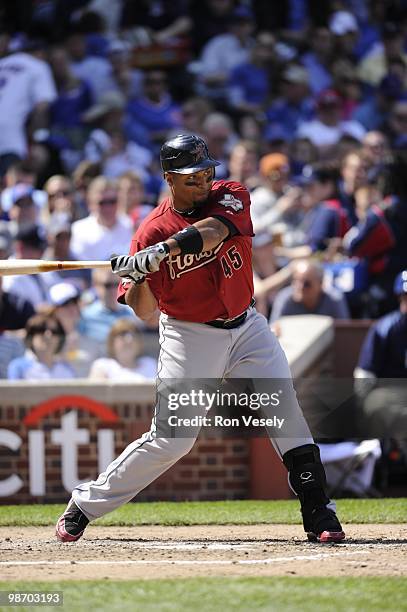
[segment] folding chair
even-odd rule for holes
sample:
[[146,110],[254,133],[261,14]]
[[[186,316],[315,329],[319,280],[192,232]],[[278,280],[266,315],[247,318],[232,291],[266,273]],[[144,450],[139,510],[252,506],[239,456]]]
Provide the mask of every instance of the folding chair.
[[357,497],[380,497],[380,493],[376,490],[372,484],[375,466],[382,453],[379,439],[373,439],[359,442],[348,441],[330,444],[322,443],[318,444],[321,454],[321,459],[326,470],[328,495],[332,497],[351,493]]

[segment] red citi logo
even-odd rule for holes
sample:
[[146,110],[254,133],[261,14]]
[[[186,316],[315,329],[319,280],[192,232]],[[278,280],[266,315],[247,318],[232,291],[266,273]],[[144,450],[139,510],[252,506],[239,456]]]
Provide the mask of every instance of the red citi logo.
[[[37,427],[45,417],[71,407],[75,407],[61,417],[61,428],[50,430],[50,444],[61,446],[61,478],[64,488],[69,492],[79,484],[78,471],[78,446],[90,444],[90,431],[85,428],[78,428],[78,416],[77,409],[97,417],[104,424],[118,423],[118,416],[111,408],[99,402],[83,396],[66,395],[53,398],[35,406],[23,419],[23,424],[30,428],[37,428],[28,430],[28,451],[29,493],[34,496],[41,496],[46,495],[45,432]],[[113,459],[115,455],[114,442],[114,430],[106,428],[100,428],[97,432],[97,447],[98,469],[101,473]],[[6,497],[14,495],[24,486],[24,480],[15,473],[0,481],[0,497]],[[16,432],[0,428],[0,445],[16,453],[21,447],[24,441]]]

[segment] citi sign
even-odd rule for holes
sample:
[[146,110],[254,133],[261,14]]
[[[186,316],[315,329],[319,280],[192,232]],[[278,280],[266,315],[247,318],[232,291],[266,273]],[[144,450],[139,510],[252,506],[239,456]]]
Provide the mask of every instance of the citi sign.
[[[67,395],[53,398],[35,406],[23,419],[23,423],[28,429],[28,455],[29,491],[32,496],[44,496],[46,492],[46,464],[45,431],[38,428],[44,418],[71,406],[95,416],[104,424],[108,425],[118,422],[118,416],[112,409],[105,405],[86,397]],[[78,446],[90,444],[90,431],[85,428],[78,428],[78,415],[76,410],[71,410],[62,416],[60,428],[50,430],[50,444],[61,447],[61,478],[63,486],[67,491],[71,491],[80,481],[78,477]],[[103,471],[115,456],[114,429],[100,428],[97,432],[97,455],[99,472]],[[7,497],[16,494],[25,484],[18,473],[14,473],[0,480],[0,497]],[[0,428],[0,447],[5,447],[14,452],[20,451],[24,441],[21,436],[10,430]]]

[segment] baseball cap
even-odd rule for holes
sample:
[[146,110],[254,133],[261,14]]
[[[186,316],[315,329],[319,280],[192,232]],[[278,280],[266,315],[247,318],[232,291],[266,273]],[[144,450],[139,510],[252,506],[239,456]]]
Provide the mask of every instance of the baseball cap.
[[394,293],[397,295],[407,294],[407,269],[405,270],[404,270],[398,274],[395,280],[393,290],[394,288]]
[[36,248],[44,248],[47,246],[46,233],[44,227],[39,225],[30,225],[21,227],[17,232],[15,239],[20,241],[27,245]]
[[316,182],[335,181],[336,177],[336,173],[334,169],[330,168],[319,168],[315,167],[310,164],[306,164],[303,169],[301,175],[295,178],[294,183],[299,186],[306,186]]
[[292,83],[298,84],[302,84],[307,85],[309,82],[309,78],[308,71],[303,67],[299,65],[292,64],[286,68],[282,75],[282,80]]
[[264,156],[260,160],[260,172],[263,176],[267,177],[274,172],[289,171],[290,166],[288,157],[286,155],[279,153],[271,153]]
[[327,89],[322,91],[319,95],[317,99],[317,104],[318,108],[323,107],[329,107],[338,106],[341,102],[341,98],[335,90],[331,89]]
[[55,284],[51,287],[49,291],[51,304],[54,306],[62,306],[71,300],[78,299],[80,294],[78,289],[72,284],[67,282],[63,282]]
[[336,11],[331,17],[329,23],[329,28],[332,33],[338,36],[344,35],[350,32],[358,32],[358,26],[357,21],[353,14],[347,11]]

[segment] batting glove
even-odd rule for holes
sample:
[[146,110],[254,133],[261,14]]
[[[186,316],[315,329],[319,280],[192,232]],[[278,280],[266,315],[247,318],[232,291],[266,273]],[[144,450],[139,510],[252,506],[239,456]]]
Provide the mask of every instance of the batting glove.
[[145,274],[141,274],[134,271],[133,258],[132,256],[115,256],[110,259],[111,266],[113,273],[121,277],[121,282],[124,286],[128,283],[132,283],[141,284],[145,278]]
[[136,281],[147,274],[157,272],[161,263],[169,255],[169,246],[165,243],[161,242],[149,247],[145,248],[131,256],[122,256],[111,258],[111,264],[113,272],[124,278],[128,277]]

